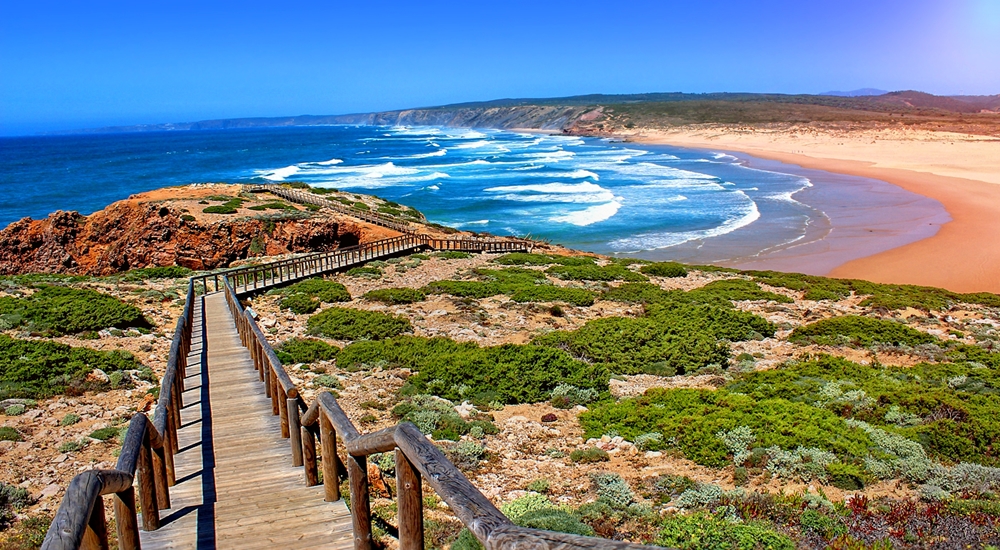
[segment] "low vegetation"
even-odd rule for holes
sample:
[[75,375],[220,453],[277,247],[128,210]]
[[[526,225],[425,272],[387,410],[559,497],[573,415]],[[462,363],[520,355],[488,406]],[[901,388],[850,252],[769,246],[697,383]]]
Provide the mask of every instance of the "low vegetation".
[[367,292],[363,297],[367,300],[376,301],[391,305],[408,304],[422,301],[426,299],[426,295],[422,290],[407,288],[385,288],[383,289],[378,289]]
[[319,361],[327,361],[335,359],[340,352],[340,348],[331,345],[321,340],[310,338],[291,338],[275,348],[275,353],[282,364],[303,363],[307,364]]
[[317,335],[338,340],[380,340],[393,337],[411,331],[412,327],[408,319],[397,316],[376,312],[336,307],[332,307],[310,317],[307,323],[309,334]]
[[73,347],[60,343],[42,340],[19,340],[0,334],[0,398],[17,397],[36,399],[62,393],[78,394],[88,389],[107,389],[110,383],[97,380],[88,380],[86,376],[97,368],[108,374],[143,368],[131,353],[120,351],[98,351],[81,347]]
[[898,346],[914,346],[941,342],[938,338],[895,321],[853,315],[826,319],[796,328],[789,337],[789,341],[800,343],[813,343],[829,345],[850,345],[860,347],[867,347],[877,343]]
[[151,326],[138,308],[107,295],[93,290],[51,285],[39,285],[31,295],[20,298],[9,296],[0,297],[0,330],[22,326],[32,332],[48,335],[59,335],[101,330],[107,328],[147,328]]
[[283,288],[272,290],[268,294],[283,296],[279,304],[282,309],[287,309],[299,314],[311,313],[318,309],[322,303],[333,303],[351,301],[351,296],[343,284],[319,278],[311,278]]

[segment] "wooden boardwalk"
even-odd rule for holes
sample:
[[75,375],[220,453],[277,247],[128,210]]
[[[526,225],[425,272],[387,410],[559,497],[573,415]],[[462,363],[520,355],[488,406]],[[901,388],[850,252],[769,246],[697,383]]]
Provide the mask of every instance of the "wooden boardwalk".
[[141,532],[142,548],[282,548],[353,548],[351,516],[343,501],[325,502],[323,485],[306,487],[302,468],[292,467],[288,440],[282,439],[279,418],[271,415],[271,401],[264,394],[248,350],[242,345],[222,292],[196,299],[192,348],[189,358],[178,439],[180,452],[175,457],[177,484],[170,489],[171,509],[161,511],[162,527],[157,531]]

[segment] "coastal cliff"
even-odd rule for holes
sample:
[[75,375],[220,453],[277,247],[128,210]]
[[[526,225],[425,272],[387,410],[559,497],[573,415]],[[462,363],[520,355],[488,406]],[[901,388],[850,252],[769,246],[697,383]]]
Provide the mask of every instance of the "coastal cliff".
[[385,230],[345,219],[329,217],[290,208],[277,215],[237,212],[232,215],[203,213],[204,195],[237,186],[212,186],[195,194],[190,188],[165,190],[134,196],[88,216],[83,216],[76,212],[58,211],[41,220],[23,219],[0,231],[0,274],[6,275],[43,272],[89,275],[106,275],[143,267],[178,265],[199,270],[225,267],[238,260],[260,255],[277,255],[294,252],[323,251],[356,244],[361,240],[383,238]]

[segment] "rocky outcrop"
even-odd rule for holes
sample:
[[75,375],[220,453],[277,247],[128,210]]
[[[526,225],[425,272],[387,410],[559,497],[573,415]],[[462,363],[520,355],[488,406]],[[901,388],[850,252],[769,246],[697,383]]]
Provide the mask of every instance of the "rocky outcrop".
[[0,232],[0,274],[18,274],[40,272],[105,275],[142,267],[179,265],[199,270],[225,267],[237,260],[259,255],[276,255],[292,252],[325,251],[356,244],[362,239],[383,238],[382,230],[344,219],[316,216],[305,219],[266,220],[248,217],[194,216],[185,215],[167,201],[146,201],[131,199],[112,204],[103,210],[86,217],[76,212],[57,211],[44,220],[21,219]]

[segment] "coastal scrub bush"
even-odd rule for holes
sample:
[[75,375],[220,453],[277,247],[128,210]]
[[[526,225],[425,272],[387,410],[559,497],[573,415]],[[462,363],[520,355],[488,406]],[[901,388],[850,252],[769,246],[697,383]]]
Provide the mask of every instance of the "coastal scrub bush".
[[[710,365],[727,366],[729,358],[729,347],[725,340],[738,341],[774,335],[775,327],[761,317],[731,308],[697,304],[683,301],[688,293],[680,293],[676,299],[661,298],[657,304],[646,306],[646,316],[639,318],[611,317],[589,321],[582,327],[574,331],[556,331],[537,337],[532,343],[567,350],[571,355],[584,361],[607,364],[614,372],[624,374],[647,373],[665,375],[689,373]],[[649,292],[643,287],[639,292]]]
[[357,340],[361,339],[380,340],[393,337],[412,330],[412,326],[407,318],[376,312],[336,307],[332,307],[310,317],[307,323],[309,334],[322,336],[339,340]]
[[321,302],[317,299],[306,294],[300,293],[295,293],[282,298],[279,304],[279,309],[287,309],[297,314],[306,314],[311,313],[319,309]]
[[590,478],[593,487],[598,496],[598,500],[605,502],[613,508],[619,509],[623,509],[627,507],[635,500],[635,495],[629,485],[620,475],[613,473],[591,473]]
[[[529,493],[521,497],[501,506],[501,512],[505,515],[516,525],[527,528],[538,529],[585,536],[593,536],[594,532],[592,528],[582,522],[573,514],[561,508],[557,508],[545,497],[537,493]],[[483,546],[466,527],[460,532],[458,538],[449,546],[453,550],[483,550]]]
[[[235,214],[242,205],[243,204],[243,200],[237,197],[225,197],[226,201],[220,205],[212,205],[203,209],[203,213],[218,214]],[[208,197],[211,200],[219,200],[219,198]]]
[[689,293],[692,294],[717,296],[731,301],[750,300],[764,300],[782,303],[794,303],[793,299],[786,296],[762,290],[756,282],[743,279],[726,279],[712,282]]
[[419,289],[405,288],[390,288],[378,289],[367,292],[363,297],[368,300],[377,301],[388,304],[408,304],[426,300],[426,294]]
[[[745,373],[727,386],[727,390],[742,393],[759,400],[780,398],[821,407],[842,416],[864,421],[922,443],[929,454],[952,462],[973,461],[991,465],[1000,464],[1000,459],[989,442],[1000,440],[1000,428],[994,420],[1000,412],[1000,377],[995,370],[963,362],[958,363],[920,364],[910,367],[873,367],[830,356],[820,356],[812,360],[797,362],[778,369]],[[961,384],[948,384],[960,380]]]
[[904,345],[910,346],[941,342],[937,337],[918,331],[899,322],[852,315],[821,320],[804,326],[797,327],[787,340],[798,343],[814,343],[828,345],[848,344],[859,347],[867,347],[879,343],[897,346]]
[[270,210],[298,210],[295,206],[289,204],[282,201],[276,200],[248,207],[249,210],[259,211]]
[[593,305],[596,296],[594,292],[584,289],[560,287],[549,285],[538,285],[536,286],[522,287],[510,294],[512,300],[519,303],[532,302],[563,302],[577,306],[585,307]]
[[640,267],[640,272],[649,275],[672,278],[686,277],[688,272],[684,265],[676,262],[656,262],[658,263],[647,264]]
[[804,291],[804,299],[813,300],[838,300],[850,296],[852,292],[859,296],[867,295],[860,305],[898,310],[908,307],[926,311],[935,310],[939,311],[947,309],[956,303],[978,304],[993,307],[1000,307],[1000,295],[989,293],[973,293],[963,294],[937,288],[912,285],[879,284],[866,281],[843,279],[837,279],[799,274],[768,271],[749,271],[744,273],[752,276],[759,281],[774,286]]
[[610,264],[602,267],[592,264],[582,265],[559,265],[548,268],[545,272],[564,280],[591,281],[616,281],[639,282],[648,280],[645,276],[630,270],[626,267],[618,264]]
[[81,418],[79,415],[72,413],[68,413],[62,418],[59,425],[64,427],[73,425],[80,422]]
[[28,409],[22,404],[15,404],[7,406],[4,410],[4,415],[9,416],[18,416],[24,413]]
[[355,342],[345,348],[338,357],[338,365],[348,370],[361,369],[377,364],[390,368],[408,368],[418,373],[408,379],[406,388],[418,393],[432,393],[448,399],[487,403],[494,401],[505,403],[533,403],[547,400],[554,389],[565,383],[584,390],[591,389],[601,395],[607,393],[609,374],[601,365],[590,365],[574,360],[562,351],[528,345],[506,345],[482,348],[473,343],[459,343],[449,339],[401,336],[380,342]]
[[89,436],[90,438],[99,440],[104,441],[111,439],[117,436],[119,432],[119,429],[115,427],[103,427],[105,428],[100,428],[91,432]]
[[273,293],[282,295],[303,294],[313,297],[324,303],[346,302],[351,300],[351,296],[344,285],[336,282],[320,278],[310,278],[268,293]]
[[110,296],[88,289],[78,289],[59,286],[44,285],[37,288],[33,294],[25,298],[0,297],[0,315],[9,323],[15,326],[23,323],[30,330],[52,335],[58,335],[100,330],[111,327],[120,328],[147,328],[151,325],[145,318],[140,309]]
[[283,364],[302,363],[312,363],[317,361],[330,360],[335,359],[340,351],[338,347],[328,344],[321,340],[309,338],[290,338],[274,349],[278,358]]
[[602,449],[595,447],[573,450],[570,454],[570,460],[574,462],[583,464],[609,461],[610,457],[608,453]]
[[472,257],[471,253],[466,252],[456,251],[442,251],[433,253],[433,257],[439,258],[447,260],[458,259],[468,259]]
[[18,442],[23,441],[23,438],[19,431],[16,428],[8,426],[2,426],[0,429],[0,441],[11,441]]
[[0,532],[9,527],[15,518],[15,513],[24,509],[35,502],[34,501],[27,490],[18,486],[0,482]]
[[430,283],[420,290],[426,294],[448,294],[453,296],[480,299],[500,294],[500,288],[496,285],[478,281],[439,280]]
[[324,374],[318,376],[313,379],[312,383],[314,387],[321,388],[340,389],[342,386],[338,378],[334,376]]
[[789,536],[777,531],[767,523],[759,521],[735,522],[723,516],[703,511],[692,514],[669,514],[660,521],[660,527],[654,544],[680,550],[698,550],[706,548],[741,550],[767,549],[772,550],[794,550],[795,544]]
[[832,452],[841,457],[862,459],[867,456],[871,440],[864,432],[854,429],[832,412],[803,403],[779,399],[756,400],[746,395],[731,393],[725,390],[660,389],[653,388],[640,397],[599,404],[579,416],[586,437],[598,437],[613,430],[629,441],[644,433],[657,432],[670,435],[671,441],[686,457],[700,464],[716,467],[724,466],[730,453],[725,444],[716,434],[746,425],[756,436],[758,445],[765,448],[775,446],[782,448],[813,447]]
[[[417,394],[404,399],[393,408],[392,412],[400,421],[413,423],[423,433],[431,435],[435,439],[456,441],[472,431],[480,431],[484,434],[495,434],[499,431],[488,417],[473,416],[468,421],[462,418],[454,409],[454,405],[451,401],[432,395]],[[484,450],[480,447],[477,456],[481,457]]]
[[592,265],[596,263],[594,257],[578,256],[566,256],[545,254],[525,253],[510,253],[498,257],[492,260],[494,263],[502,265],[525,265],[542,266],[556,264],[567,266],[575,266]]
[[98,368],[106,373],[138,369],[142,367],[132,354],[124,351],[98,351],[81,347],[73,347],[56,342],[41,340],[19,340],[0,334],[0,399],[11,397],[40,398],[64,392],[69,388],[80,390],[91,388],[101,390],[101,383],[85,381],[86,375]]
[[384,274],[381,268],[370,266],[362,266],[360,267],[355,267],[350,269],[346,272],[348,276],[356,277],[379,278]]

